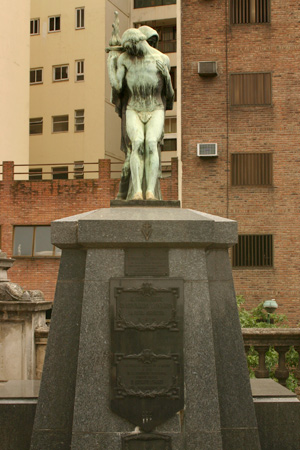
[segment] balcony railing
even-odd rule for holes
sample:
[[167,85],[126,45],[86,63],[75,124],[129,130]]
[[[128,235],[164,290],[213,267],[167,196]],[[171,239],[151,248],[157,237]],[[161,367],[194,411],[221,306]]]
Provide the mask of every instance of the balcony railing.
[[[246,355],[252,346],[258,354],[258,366],[254,371],[256,378],[268,378],[270,375],[269,370],[266,365],[266,354],[272,346],[278,354],[278,364],[273,375],[278,379],[279,383],[285,386],[288,378],[291,373],[293,373],[298,382],[298,387],[300,384],[300,328],[244,328],[242,331]],[[298,364],[292,368],[288,363],[287,353],[290,351],[291,347],[298,353]]]
[[[258,352],[259,358],[259,363],[254,375],[258,378],[269,378],[270,374],[266,366],[266,353],[272,346],[278,352],[279,356],[278,366],[275,371],[275,376],[282,385],[285,385],[290,373],[294,374],[300,386],[300,357],[297,366],[293,367],[289,367],[285,356],[292,346],[300,356],[300,328],[243,328],[242,332],[246,354],[252,346]],[[46,326],[42,329],[37,329],[35,335],[37,358],[37,377],[40,378],[42,369],[49,329]]]
[[[111,161],[107,159],[103,159],[95,162],[88,162],[82,161],[78,162],[56,163],[23,164],[15,164],[12,162],[5,162],[0,165],[0,181],[5,179],[16,180],[39,181],[57,179],[71,179],[76,180],[88,178],[91,179],[95,179],[100,178],[100,174],[103,167],[103,162],[108,162],[109,165],[110,177],[116,179],[121,177],[123,161]],[[163,177],[171,175],[171,160],[169,161],[163,161],[162,165]]]

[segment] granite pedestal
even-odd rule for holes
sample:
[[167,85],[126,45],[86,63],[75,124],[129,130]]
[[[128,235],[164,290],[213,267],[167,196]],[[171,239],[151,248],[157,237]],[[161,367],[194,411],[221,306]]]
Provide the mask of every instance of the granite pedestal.
[[[155,208],[123,207],[98,210],[56,221],[52,225],[52,242],[63,250],[56,291],[50,332],[31,446],[31,450],[115,450],[139,448],[185,450],[253,450],[260,449],[259,439],[235,298],[228,248],[237,241],[237,224],[233,221],[195,211],[176,208]],[[183,348],[177,350],[183,367],[178,373],[183,383],[175,385],[177,394],[183,401],[180,411],[174,411],[170,418],[149,431],[151,437],[137,435],[141,429],[136,426],[138,419],[127,419],[111,411],[110,386],[114,381],[110,367],[117,355],[113,354],[114,336],[123,331],[113,331],[115,319],[112,305],[112,279],[119,280],[120,289],[137,289],[139,279],[146,290],[171,288],[183,301]],[[125,333],[135,333],[137,339],[147,336],[149,324],[144,323],[138,330],[127,317]],[[150,343],[146,350],[137,355],[127,355],[128,360],[136,357],[153,360],[166,350],[151,352]],[[154,324],[155,333],[160,333],[160,325],[174,334],[179,321],[174,319],[174,323]],[[137,392],[122,387],[123,396],[142,398]],[[141,254],[150,250],[152,257],[141,259]],[[161,389],[161,403],[170,393]],[[162,341],[162,349],[168,345],[168,339]],[[180,340],[169,340],[180,346]],[[121,346],[123,341],[118,337],[116,341]],[[157,253],[157,264],[152,262]],[[132,256],[136,250],[137,260]],[[162,434],[157,437],[150,433]]]

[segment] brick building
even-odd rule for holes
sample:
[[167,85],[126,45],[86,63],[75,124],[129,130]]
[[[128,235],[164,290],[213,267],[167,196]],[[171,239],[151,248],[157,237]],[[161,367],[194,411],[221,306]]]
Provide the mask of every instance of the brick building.
[[[292,325],[300,323],[300,160],[299,156],[300,134],[299,118],[300,80],[299,72],[300,62],[300,15],[299,2],[295,0],[213,0],[209,1],[181,0],[182,73],[182,191],[183,207],[196,209],[237,220],[239,225],[239,244],[233,251],[233,267],[236,292],[245,296],[247,306],[252,307],[265,300],[275,298],[279,306],[278,312],[285,313]],[[197,147],[200,143],[217,143],[217,156],[204,156],[216,152],[216,146],[199,145],[198,150],[203,156],[197,156]]]
[[[110,206],[110,200],[116,197],[118,190],[119,179],[112,178],[112,169],[110,160],[105,159],[98,162],[98,172],[93,178],[74,180],[70,179],[44,180],[33,181],[14,179],[19,177],[20,167],[16,167],[13,162],[5,162],[0,169],[0,173],[3,172],[3,178],[0,182],[0,248],[16,260],[13,267],[9,271],[9,278],[26,289],[39,289],[43,291],[47,301],[53,300],[61,252],[50,243],[50,225],[53,220],[101,208],[106,208]],[[161,180],[162,197],[167,200],[178,200],[178,168],[177,159],[173,158],[171,162],[171,176]]]

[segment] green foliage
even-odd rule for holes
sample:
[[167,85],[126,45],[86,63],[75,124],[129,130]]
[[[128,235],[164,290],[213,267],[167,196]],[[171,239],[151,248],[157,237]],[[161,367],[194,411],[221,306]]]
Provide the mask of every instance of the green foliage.
[[263,306],[263,302],[254,308],[249,311],[245,309],[243,305],[245,301],[244,297],[240,294],[237,298],[237,303],[240,321],[242,328],[264,328],[285,327],[286,317],[287,316],[275,313],[270,314],[270,323],[268,323],[268,314],[264,311]]
[[[239,295],[237,298],[237,303],[240,321],[242,328],[264,328],[285,327],[286,317],[285,315],[281,315],[276,313],[270,314],[270,323],[268,323],[268,314],[263,309],[263,303],[261,303],[256,307],[249,311],[243,307],[245,300],[243,296]],[[297,385],[297,380],[294,374],[294,372],[298,364],[299,356],[293,347],[290,348],[286,355],[286,361],[290,374],[286,383],[286,387],[294,392]],[[266,366],[269,371],[269,376],[276,381],[278,381],[275,377],[275,371],[278,365],[278,354],[273,347],[270,347],[265,358]],[[251,347],[247,355],[247,361],[250,377],[255,379],[255,369],[258,368],[259,360],[257,351],[255,351],[254,347]]]

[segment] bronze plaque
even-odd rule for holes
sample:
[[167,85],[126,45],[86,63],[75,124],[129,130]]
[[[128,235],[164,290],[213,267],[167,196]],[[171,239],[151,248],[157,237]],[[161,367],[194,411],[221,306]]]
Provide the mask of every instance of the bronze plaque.
[[179,354],[163,355],[156,355],[147,348],[137,355],[133,355],[115,354],[116,376],[117,381],[116,390],[116,398],[123,398],[126,396],[134,396],[142,398],[152,398],[155,396],[166,396],[174,398],[179,398],[180,387],[178,383],[180,374],[179,359]]
[[110,285],[111,350],[111,409],[116,413],[125,418],[147,432],[152,430],[182,409],[184,404],[183,377],[183,279],[163,278],[120,278],[111,280]]
[[166,328],[172,331],[178,331],[178,318],[177,305],[179,294],[178,288],[172,287],[167,288],[155,287],[153,283],[143,282],[138,288],[134,287],[116,287],[114,293],[115,301],[114,310],[114,329],[121,331],[130,328],[142,331]]
[[168,436],[160,434],[152,433],[150,434],[143,433],[122,437],[122,450],[171,450],[171,438]]
[[169,276],[168,248],[162,248],[158,249],[154,248],[130,248],[125,250],[125,276]]

